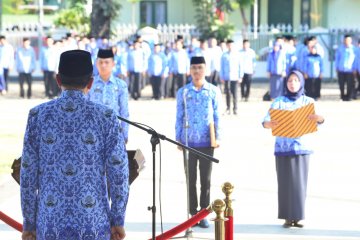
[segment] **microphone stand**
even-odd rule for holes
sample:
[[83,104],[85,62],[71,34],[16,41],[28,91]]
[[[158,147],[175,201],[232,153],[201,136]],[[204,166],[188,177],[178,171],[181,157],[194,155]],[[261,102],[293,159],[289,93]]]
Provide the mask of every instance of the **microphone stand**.
[[[187,220],[189,220],[190,212],[190,198],[189,179],[189,154],[188,150],[184,149],[184,164],[186,180],[187,196]],[[186,98],[187,90],[185,87],[183,95],[184,106],[185,122],[185,127],[184,125],[185,131],[185,145],[188,146],[188,131],[189,125],[187,111],[187,105]],[[193,231],[191,227],[189,227],[186,231],[184,236],[171,238],[173,239],[186,238],[192,237],[192,233]]]
[[147,132],[147,133],[151,135],[151,137],[150,141],[152,145],[153,169],[153,195],[152,199],[154,204],[150,207],[148,207],[149,212],[151,209],[152,213],[152,240],[156,240],[156,198],[155,200],[156,192],[156,186],[155,181],[156,183],[155,174],[155,166],[156,160],[155,162],[156,154],[156,145],[161,142],[159,141],[161,140],[165,140],[176,145],[181,147],[209,161],[216,162],[214,163],[219,163],[219,160],[213,157],[203,153],[197,150],[184,145],[184,144],[178,142],[168,138],[164,135],[157,133],[155,130],[147,128],[137,123],[131,121],[127,119],[117,116],[118,119],[136,127]]

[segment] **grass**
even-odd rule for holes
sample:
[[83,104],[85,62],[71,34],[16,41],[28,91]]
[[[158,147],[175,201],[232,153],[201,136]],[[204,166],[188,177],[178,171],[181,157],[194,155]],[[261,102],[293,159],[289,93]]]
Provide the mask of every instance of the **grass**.
[[1,130],[0,139],[0,145],[2,149],[0,153],[0,175],[3,174],[7,174],[12,172],[11,166],[14,159],[15,159],[21,156],[22,141],[23,133],[8,134],[8,133],[3,134],[4,130]]
[[24,131],[23,132],[24,127],[22,122],[14,119],[7,119],[7,121],[0,121],[2,124],[0,127],[0,144],[1,148],[0,155],[0,174],[7,174],[12,172],[11,166],[14,159],[16,159],[21,156]]

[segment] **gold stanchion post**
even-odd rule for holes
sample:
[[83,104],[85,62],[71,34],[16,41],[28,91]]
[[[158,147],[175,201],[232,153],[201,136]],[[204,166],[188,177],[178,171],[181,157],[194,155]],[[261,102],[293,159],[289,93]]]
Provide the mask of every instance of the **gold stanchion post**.
[[216,218],[212,220],[215,222],[215,240],[223,240],[225,239],[224,222],[226,219],[224,218],[225,202],[219,198],[212,203],[212,208],[213,210],[216,214]]
[[225,212],[224,211],[224,216],[227,217],[233,216],[232,199],[230,197],[231,193],[232,194],[234,187],[230,182],[225,182],[222,187],[222,190],[225,195],[226,196],[224,200],[226,205]]
[[228,220],[225,224],[225,240],[233,240],[234,236],[234,225],[233,220],[234,222],[233,215],[232,200],[230,195],[232,194],[234,187],[230,182],[225,182],[222,187],[222,190],[226,197],[225,197],[224,201],[226,205],[224,213],[224,217],[228,219]]

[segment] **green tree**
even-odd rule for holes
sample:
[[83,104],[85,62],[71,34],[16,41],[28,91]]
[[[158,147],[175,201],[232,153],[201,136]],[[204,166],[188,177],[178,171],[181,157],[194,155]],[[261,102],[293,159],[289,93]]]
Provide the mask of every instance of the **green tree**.
[[64,9],[61,10],[57,16],[54,21],[54,24],[59,27],[60,26],[65,27],[69,29],[74,30],[81,34],[88,34],[90,30],[90,20],[89,16],[87,16],[84,6],[84,2],[86,2],[86,0],[79,0],[77,1],[73,0],[70,6],[70,8]]
[[236,11],[234,10],[239,9],[241,16],[243,25],[242,28],[242,32],[243,38],[246,38],[246,31],[249,25],[249,22],[246,16],[246,9],[251,7],[254,3],[255,0],[219,0],[217,6],[223,11],[228,13],[231,12]]
[[195,8],[195,12],[197,13],[195,17],[197,23],[197,27],[200,33],[200,38],[205,38],[214,37],[218,39],[226,39],[232,37],[234,30],[234,26],[231,24],[221,20],[219,18],[215,13],[215,10],[218,5],[219,0],[193,0],[193,4]]
[[111,34],[111,22],[112,20],[117,18],[120,12],[121,6],[121,4],[119,0],[93,0],[92,4],[91,23],[91,35],[95,37],[104,37],[109,38]]
[[24,4],[24,1],[22,0],[3,0],[2,3],[2,14],[24,14],[28,12],[27,10],[21,10],[19,7]]

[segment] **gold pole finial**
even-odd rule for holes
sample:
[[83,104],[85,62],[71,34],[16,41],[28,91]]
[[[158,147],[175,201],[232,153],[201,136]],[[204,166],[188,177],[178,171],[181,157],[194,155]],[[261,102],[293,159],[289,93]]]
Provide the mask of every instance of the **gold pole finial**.
[[222,187],[222,190],[225,195],[226,196],[224,200],[226,204],[225,213],[225,217],[233,216],[232,202],[232,198],[231,200],[230,195],[232,194],[234,187],[230,182],[225,182]]
[[225,207],[226,205],[224,201],[220,199],[216,199],[212,204],[212,208],[213,210],[216,214],[216,218],[212,220],[215,222],[215,240],[223,240],[225,239],[225,235],[224,220],[225,222],[224,213]]

